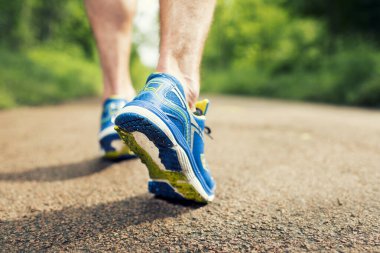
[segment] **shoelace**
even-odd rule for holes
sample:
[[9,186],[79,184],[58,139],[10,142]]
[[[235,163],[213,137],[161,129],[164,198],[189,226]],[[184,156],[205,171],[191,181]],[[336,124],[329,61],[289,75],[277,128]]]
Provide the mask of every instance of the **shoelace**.
[[213,137],[211,135],[211,128],[207,126],[205,126],[204,131],[204,132],[209,138],[213,140]]
[[[205,126],[204,131],[204,132],[210,139],[214,139],[213,138],[211,135],[211,128],[207,126]],[[203,114],[202,110],[198,109],[200,108],[196,108],[196,111],[193,113],[198,116],[204,115]]]

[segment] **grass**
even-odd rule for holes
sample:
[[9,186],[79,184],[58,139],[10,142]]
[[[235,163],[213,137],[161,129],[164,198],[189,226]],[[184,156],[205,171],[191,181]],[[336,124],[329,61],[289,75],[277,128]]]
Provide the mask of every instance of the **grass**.
[[330,55],[321,56],[319,60],[309,65],[297,62],[293,62],[287,67],[288,71],[276,71],[269,67],[261,66],[258,70],[248,64],[244,66],[234,67],[234,66],[224,69],[213,69],[205,68],[203,71],[203,83],[202,90],[206,92],[244,95],[248,95],[286,99],[310,101],[370,107],[380,107],[380,55],[379,51],[369,46],[365,47],[344,48]]
[[[42,48],[35,48],[20,52],[11,52],[4,49],[0,49],[0,109],[10,108],[22,105],[28,105],[30,106],[48,104],[54,104],[69,100],[86,97],[98,96],[101,92],[102,88],[102,77],[98,62],[83,58],[83,54],[73,48],[65,50],[61,50],[44,47]],[[152,69],[148,68],[141,63],[136,55],[134,54],[131,61],[131,71],[132,79],[136,89],[142,88],[148,75],[152,72]]]
[[[371,107],[380,107],[380,54],[375,48],[367,47],[344,48],[330,55],[321,57],[313,65],[296,62],[291,62],[285,71],[279,71],[269,67],[261,66],[258,70],[248,64],[237,67],[233,66],[225,69],[204,66],[203,73],[202,90],[211,93],[220,93],[246,95],[332,103]],[[0,48],[0,109],[9,108],[21,105],[35,105],[52,104],[74,99],[100,95],[102,87],[101,73],[97,61],[87,60],[81,53],[74,50],[61,50],[45,47],[31,49],[20,52],[11,52]],[[132,79],[137,90],[143,86],[146,78],[152,70],[141,64],[135,51],[131,60]]]
[[0,51],[0,108],[8,108],[20,105],[34,105],[58,103],[64,101],[77,98],[98,95],[101,89],[101,76],[97,64],[79,57],[75,57],[63,51],[44,49],[32,49],[21,53],[10,52],[4,50]]

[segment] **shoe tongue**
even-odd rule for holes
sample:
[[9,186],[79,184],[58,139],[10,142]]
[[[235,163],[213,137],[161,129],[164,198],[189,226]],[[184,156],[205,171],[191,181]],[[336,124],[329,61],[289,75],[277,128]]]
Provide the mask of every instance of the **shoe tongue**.
[[196,108],[196,115],[204,115],[204,117],[207,113],[208,109],[210,103],[208,99],[206,99],[196,102],[195,106]]

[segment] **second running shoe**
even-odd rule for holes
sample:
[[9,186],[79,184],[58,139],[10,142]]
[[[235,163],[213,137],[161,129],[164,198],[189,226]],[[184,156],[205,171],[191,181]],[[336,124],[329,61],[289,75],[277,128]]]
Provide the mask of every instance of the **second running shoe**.
[[129,147],[124,144],[117,133],[114,128],[115,126],[114,121],[117,113],[127,102],[125,99],[117,97],[110,97],[104,101],[103,106],[99,135],[99,142],[101,151],[104,158],[111,160],[121,160],[136,157],[129,148]]

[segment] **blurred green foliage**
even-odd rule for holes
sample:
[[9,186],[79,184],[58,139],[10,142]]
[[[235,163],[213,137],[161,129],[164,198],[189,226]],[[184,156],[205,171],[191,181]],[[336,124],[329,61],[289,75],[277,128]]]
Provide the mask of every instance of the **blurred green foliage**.
[[[380,54],[379,50],[380,26],[380,2],[375,0],[219,0],[206,48],[202,68],[202,89],[206,91],[314,101],[363,106],[380,106]],[[101,80],[95,46],[82,1],[46,0],[0,0],[0,108],[58,102],[74,98],[99,94],[101,90]],[[132,77],[135,84],[142,85],[150,69],[141,64],[134,44],[131,62]]]
[[0,89],[0,108],[12,107],[18,105],[35,105],[47,103],[54,103],[80,97],[99,94],[100,90],[100,74],[96,65],[86,59],[74,57],[64,52],[43,48],[35,48],[19,53],[0,51],[1,58],[0,63],[0,77],[1,82]]
[[[19,105],[35,105],[59,102],[80,97],[98,95],[101,91],[101,75],[95,45],[82,1],[46,0],[14,0],[10,1],[0,0],[0,108],[7,108]],[[134,46],[132,50],[131,61],[131,70],[133,82],[142,86],[146,77],[151,70],[141,63]]]
[[93,57],[95,45],[92,36],[90,27],[86,17],[82,1],[46,0],[11,0],[13,1],[0,0],[0,44],[14,50],[19,50],[46,43],[54,44],[59,46],[72,45],[78,46],[87,57]]
[[374,0],[307,0],[309,1],[301,0],[283,0],[284,6],[290,9],[292,14],[300,16],[309,16],[317,18],[325,22],[329,31],[333,38],[336,35],[351,35],[352,33],[363,35],[368,38],[379,39],[380,35],[380,1]]
[[205,51],[203,70],[203,91],[219,92],[315,101],[343,104],[367,106],[380,106],[380,57],[379,46],[376,41],[380,34],[380,22],[373,22],[380,19],[380,2],[373,0],[360,1],[356,0],[309,0],[241,0],[237,1],[226,0],[218,2],[213,25]]

